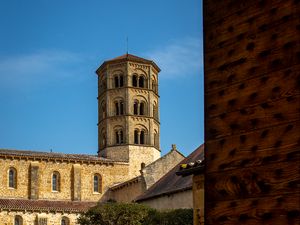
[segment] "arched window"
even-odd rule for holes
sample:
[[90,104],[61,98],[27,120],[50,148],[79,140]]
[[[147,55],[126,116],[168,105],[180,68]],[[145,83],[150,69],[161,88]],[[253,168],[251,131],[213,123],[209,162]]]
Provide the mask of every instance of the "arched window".
[[140,144],[145,144],[145,132],[142,130],[140,133]]
[[136,100],[134,103],[134,115],[138,115],[138,103]]
[[59,192],[60,190],[60,176],[59,172],[55,171],[54,173],[53,171],[52,178],[52,191],[56,191]]
[[120,87],[123,87],[124,85],[124,80],[123,75],[120,75],[119,80],[120,83],[119,84]]
[[120,114],[119,107],[119,103],[117,102],[115,102],[115,115],[119,115]]
[[123,130],[121,129],[115,131],[115,136],[116,144],[120,144],[124,143]]
[[93,178],[94,185],[94,189],[93,187],[94,192],[99,193],[103,192],[102,191],[102,178],[100,174],[94,174],[94,180]]
[[141,163],[141,169],[142,171],[145,167],[145,163]]
[[116,144],[119,144],[119,135],[118,131],[115,131],[115,138]]
[[124,143],[123,140],[124,140],[123,137],[123,132],[124,131],[120,130],[119,135],[120,144]]
[[114,85],[117,89],[119,86],[119,78],[120,77],[116,76],[114,78]]
[[132,85],[133,87],[137,87],[137,81],[138,79],[136,75],[133,75],[132,78]]
[[69,225],[70,223],[69,219],[67,217],[63,217],[61,220],[61,225]]
[[133,114],[136,115],[146,115],[147,110],[146,105],[146,103],[144,101],[140,102],[137,100],[134,101],[133,110]]
[[115,115],[124,115],[124,104],[122,100],[119,100],[115,101]]
[[145,77],[141,76],[139,78],[139,87],[144,88],[144,78]]
[[136,130],[134,132],[134,144],[139,144],[139,132],[140,131]]
[[114,78],[114,86],[115,88],[122,87],[123,87],[124,83],[124,78],[122,74],[117,74],[119,75],[115,75]]
[[15,168],[10,168],[8,173],[9,179],[9,180],[8,184],[10,188],[15,188],[16,190],[17,186],[17,172]]
[[16,217],[15,215],[14,221],[14,225],[23,225],[23,220],[21,216],[17,215]]
[[120,115],[124,115],[124,105],[123,101],[120,101],[119,103]]
[[140,113],[138,114],[143,115],[144,115],[144,104],[142,101],[140,104]]

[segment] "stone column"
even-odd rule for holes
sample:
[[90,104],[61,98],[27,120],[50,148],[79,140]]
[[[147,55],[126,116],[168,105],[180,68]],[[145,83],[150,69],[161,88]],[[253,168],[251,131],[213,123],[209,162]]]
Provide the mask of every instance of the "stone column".
[[38,199],[39,197],[39,163],[37,162],[31,162],[30,166],[29,181],[29,198],[32,199]]

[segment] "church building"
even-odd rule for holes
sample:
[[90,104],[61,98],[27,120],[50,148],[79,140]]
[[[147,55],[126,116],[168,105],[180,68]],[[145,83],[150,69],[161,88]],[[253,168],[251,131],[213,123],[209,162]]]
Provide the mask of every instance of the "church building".
[[[152,61],[129,54],[124,55],[104,62],[96,71],[98,78],[98,155],[71,154],[4,149],[0,149],[0,225],[75,225],[79,214],[100,202],[104,202],[117,196],[113,192],[116,188],[135,180],[142,179],[146,180],[147,189],[185,157],[174,148],[164,157],[160,158],[160,133],[159,110],[158,79],[159,67]],[[126,194],[119,192],[118,198],[123,199],[134,194],[135,190],[127,190]],[[126,200],[131,201],[135,196]],[[161,171],[155,173],[150,171]]]

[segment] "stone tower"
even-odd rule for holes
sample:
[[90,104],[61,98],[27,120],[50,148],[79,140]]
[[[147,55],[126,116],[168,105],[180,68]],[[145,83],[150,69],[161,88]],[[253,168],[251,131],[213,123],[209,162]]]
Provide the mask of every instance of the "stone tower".
[[152,61],[128,54],[106,61],[96,71],[98,78],[98,155],[112,160],[129,162],[130,166],[130,176],[137,176],[142,167],[151,163],[160,157],[159,137],[160,135],[159,110],[158,79],[159,67]]

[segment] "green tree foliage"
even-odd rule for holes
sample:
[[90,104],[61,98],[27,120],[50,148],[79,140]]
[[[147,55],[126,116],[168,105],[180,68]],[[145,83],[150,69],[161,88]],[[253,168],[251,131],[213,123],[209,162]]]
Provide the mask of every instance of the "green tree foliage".
[[154,211],[145,218],[143,225],[193,225],[193,210],[191,209],[174,209],[176,210],[165,211],[159,212],[161,211]]
[[113,203],[105,203],[92,208],[87,212],[81,215],[78,221],[81,225],[143,225],[144,218],[148,217],[149,213],[153,210],[146,206],[138,204]]
[[118,203],[108,202],[110,203],[101,204],[97,206],[92,208],[88,211],[80,216],[77,222],[81,225],[193,225],[193,213],[192,209],[179,209],[170,211],[160,212],[156,210],[140,204],[130,203]]

